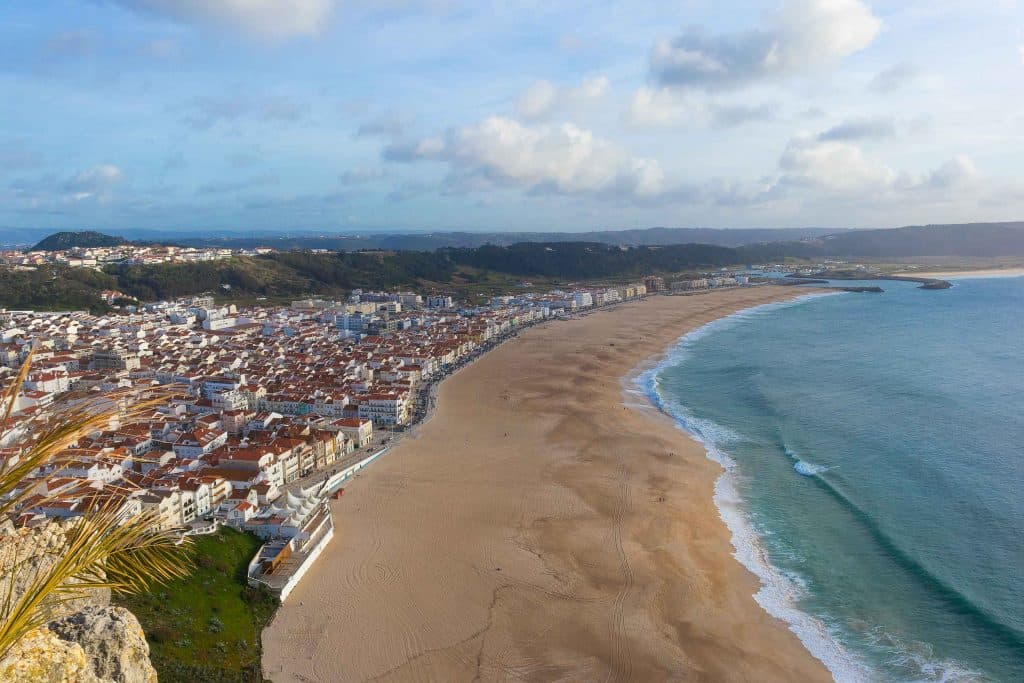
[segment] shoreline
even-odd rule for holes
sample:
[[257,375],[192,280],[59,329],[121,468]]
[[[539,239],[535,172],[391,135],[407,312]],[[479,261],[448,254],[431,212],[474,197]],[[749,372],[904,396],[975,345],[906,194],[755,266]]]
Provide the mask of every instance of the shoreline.
[[625,378],[642,366],[652,369],[680,337],[712,321],[761,304],[809,295],[781,288],[750,288],[689,297],[657,297],[572,320],[533,327],[470,364],[440,385],[436,413],[349,487],[344,498],[332,502],[339,533],[263,634],[263,672],[274,681],[523,679],[663,680],[683,674],[729,680],[832,680],[824,666],[808,652],[784,622],[768,615],[753,599],[761,583],[734,558],[730,535],[712,499],[721,470],[669,417],[654,410],[629,410],[624,403]]
[[960,279],[1015,277],[1024,276],[1024,268],[990,268],[988,269],[977,269],[957,271],[953,270],[941,271],[924,271],[920,272],[908,271],[896,273],[896,275],[905,276],[915,276],[925,278]]
[[[704,434],[682,404],[674,408],[658,393],[655,377],[662,370],[682,362],[681,355],[690,343],[722,326],[741,322],[751,314],[795,306],[814,298],[839,294],[847,290],[826,290],[738,310],[685,333],[667,347],[663,353],[651,356],[623,378],[624,404],[655,417],[669,420],[675,428],[703,446],[707,458],[721,466],[721,472],[715,482],[713,499],[722,521],[730,531],[734,558],[761,582],[754,599],[767,613],[785,623],[811,655],[823,663],[836,681],[871,679],[871,671],[858,657],[837,642],[820,619],[799,609],[795,602],[801,589],[795,583],[769,561],[760,536],[752,524],[743,499],[736,487],[735,462],[731,455],[719,449],[712,438]],[[626,397],[640,394],[640,403],[629,403]]]

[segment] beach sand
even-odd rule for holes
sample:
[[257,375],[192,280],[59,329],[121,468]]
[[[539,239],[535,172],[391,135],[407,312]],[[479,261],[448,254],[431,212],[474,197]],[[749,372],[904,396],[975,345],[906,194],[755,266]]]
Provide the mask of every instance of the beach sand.
[[616,681],[820,681],[832,679],[782,622],[770,617],[752,599],[759,582],[733,558],[728,532],[711,500],[719,468],[701,448],[656,411],[625,408],[621,378],[641,363],[661,353],[683,333],[736,310],[805,293],[792,288],[762,287],[680,297],[655,297],[569,321],[555,321],[530,329],[442,383],[437,412],[419,431],[354,479],[334,506],[337,536],[263,633],[265,675],[273,681]]
[[919,277],[942,278],[954,279],[959,278],[994,277],[1014,277],[1024,275],[1024,268],[1014,267],[1008,267],[1006,268],[992,268],[965,270],[958,271],[954,270],[941,271],[903,272],[898,274]]

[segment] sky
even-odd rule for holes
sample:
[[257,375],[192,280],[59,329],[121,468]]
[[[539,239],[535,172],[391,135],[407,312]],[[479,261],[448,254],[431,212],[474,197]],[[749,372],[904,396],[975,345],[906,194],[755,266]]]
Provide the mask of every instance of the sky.
[[1024,219],[1024,0],[660,0],[656,1],[508,0],[13,0],[0,5],[0,227],[57,229],[258,230],[370,231],[375,230],[576,230],[650,227],[885,227],[912,224]]

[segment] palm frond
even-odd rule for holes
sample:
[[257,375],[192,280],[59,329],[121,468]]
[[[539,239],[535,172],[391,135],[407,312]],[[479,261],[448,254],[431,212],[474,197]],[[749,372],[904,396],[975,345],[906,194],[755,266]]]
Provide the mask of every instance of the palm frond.
[[[89,591],[102,588],[131,593],[145,591],[155,584],[186,576],[191,569],[187,553],[191,539],[182,539],[175,530],[163,529],[160,516],[154,513],[131,513],[124,499],[108,498],[103,504],[91,505],[82,516],[61,526],[64,541],[56,548],[21,548],[15,543],[12,556],[3,558],[6,584],[0,605],[0,660],[21,638],[49,621],[67,603],[85,597]],[[42,423],[31,424],[35,432],[15,464],[0,462],[0,516],[8,515],[33,493],[22,485],[24,479],[46,467],[63,451],[115,421],[123,425],[131,423],[166,402],[169,390],[153,392],[141,398],[128,389],[69,402],[52,410]],[[17,375],[0,395],[0,413],[5,421],[11,417],[20,387],[28,376],[31,352]],[[16,578],[23,589],[15,590]]]

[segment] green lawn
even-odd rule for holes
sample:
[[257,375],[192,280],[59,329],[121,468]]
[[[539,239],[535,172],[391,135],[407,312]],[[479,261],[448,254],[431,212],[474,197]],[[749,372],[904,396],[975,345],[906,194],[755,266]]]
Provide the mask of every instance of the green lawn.
[[260,682],[260,633],[272,617],[279,603],[275,596],[249,588],[246,583],[246,567],[261,543],[254,536],[223,528],[216,535],[195,537],[195,570],[187,579],[154,588],[151,593],[137,596],[116,596],[115,602],[129,609],[137,616],[145,631],[151,648],[151,659],[162,683],[195,682]]

